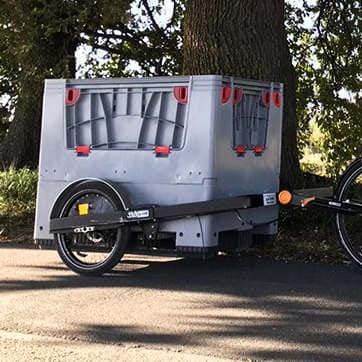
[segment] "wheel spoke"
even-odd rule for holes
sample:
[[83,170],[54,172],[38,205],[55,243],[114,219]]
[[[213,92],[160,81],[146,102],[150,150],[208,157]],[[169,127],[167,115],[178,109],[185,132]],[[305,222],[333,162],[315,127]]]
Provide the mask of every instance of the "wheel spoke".
[[[104,263],[109,257],[111,255],[118,237],[119,231],[120,230],[114,229],[103,231],[91,232],[84,234],[79,234],[69,233],[60,235],[61,241],[67,253],[74,263],[76,263],[84,267],[93,267]],[[65,208],[63,214],[60,216],[78,216],[79,212],[78,208],[80,204],[84,204],[88,205],[89,215],[95,215],[115,211],[116,209],[115,205],[103,194],[91,192],[87,192],[79,195]]]

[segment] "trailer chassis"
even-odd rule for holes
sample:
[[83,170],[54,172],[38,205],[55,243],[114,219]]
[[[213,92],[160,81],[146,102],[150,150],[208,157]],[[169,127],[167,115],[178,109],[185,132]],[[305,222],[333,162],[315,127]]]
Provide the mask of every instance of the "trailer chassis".
[[[234,210],[273,206],[278,203],[284,205],[278,196],[287,191],[283,191],[278,194],[274,193],[270,193],[259,195],[253,195],[239,196],[213,200],[180,204],[167,206],[159,206],[155,205],[147,207],[138,207],[126,210],[98,215],[86,216],[75,216],[50,219],[50,233],[64,233],[68,232],[79,233],[85,233],[97,230],[103,230],[120,227],[126,224],[158,223],[163,220],[175,219],[185,217],[206,215],[226,212]],[[292,193],[289,204],[303,208],[307,207],[317,207],[344,214],[362,214],[362,204],[347,201],[341,202],[332,197],[332,188],[328,187],[327,188],[296,190]]]
[[277,193],[266,193],[261,195],[255,195],[239,196],[220,199],[165,206],[160,206],[154,205],[146,207],[139,206],[135,208],[106,214],[87,216],[77,216],[54,218],[50,220],[50,233],[63,233],[67,232],[82,233],[98,230],[103,230],[111,228],[120,227],[126,224],[140,224],[150,222],[157,223],[161,221],[193,216],[197,216],[227,212],[232,210],[247,209],[259,207],[264,207],[277,205]]
[[[320,208],[333,213],[338,237],[341,244],[350,259],[362,268],[362,224],[360,218],[362,214],[362,160],[358,159],[345,171],[335,189],[331,187],[315,189],[296,190],[292,192],[285,190],[278,193],[271,193],[255,195],[245,195],[212,200],[164,206],[152,205],[132,207],[131,204],[122,203],[111,212],[89,213],[82,214],[77,212],[67,213],[58,212],[51,215],[49,229],[55,236],[59,253],[64,262],[75,272],[87,275],[99,275],[112,269],[119,261],[125,251],[132,230],[142,230],[145,240],[156,240],[160,223],[169,220],[235,211],[269,207],[280,205],[289,205],[301,208]],[[89,248],[89,241],[96,244],[102,238],[102,242],[95,245],[96,249],[103,244],[105,250],[110,252],[104,262],[89,264],[78,261]],[[74,205],[78,205],[74,197],[82,191],[88,193],[89,186],[97,194],[98,186],[91,182],[86,181],[77,186],[59,205],[66,205],[72,201]],[[119,232],[124,236],[119,239]],[[83,248],[80,246],[85,241]]]

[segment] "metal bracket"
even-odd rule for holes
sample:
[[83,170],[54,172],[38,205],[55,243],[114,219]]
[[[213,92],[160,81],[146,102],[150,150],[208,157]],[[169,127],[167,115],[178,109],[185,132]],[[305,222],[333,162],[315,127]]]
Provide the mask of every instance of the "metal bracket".
[[154,220],[150,222],[146,222],[142,223],[143,232],[145,240],[150,241],[156,240],[158,232],[159,226],[158,222],[155,220]]

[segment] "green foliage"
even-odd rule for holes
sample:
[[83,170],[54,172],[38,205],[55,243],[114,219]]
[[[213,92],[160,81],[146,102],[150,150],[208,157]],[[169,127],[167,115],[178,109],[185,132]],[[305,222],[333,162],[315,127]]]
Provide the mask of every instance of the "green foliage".
[[[96,29],[112,27],[127,20],[127,12],[130,0],[103,0],[85,1],[75,0],[69,1],[47,0],[0,0],[0,97],[6,95],[9,99],[5,111],[12,111],[18,103],[22,109],[20,117],[25,113],[30,113],[30,108],[39,103],[42,93],[43,80],[47,78],[67,78],[75,76],[76,67],[75,52],[77,48],[83,41],[82,34],[93,33]],[[0,136],[3,126],[7,127],[0,112]],[[19,115],[19,109],[14,114],[15,123]],[[29,119],[29,124],[33,120]]]
[[3,215],[9,216],[9,214],[15,216],[27,213],[31,213],[34,211],[38,176],[36,171],[25,168],[18,170],[12,167],[9,170],[0,172],[0,214]]
[[37,171],[31,170],[25,168],[21,169],[17,169],[10,167],[8,171],[0,172],[0,242],[3,240],[10,240],[20,242],[29,242],[32,238],[34,221],[37,180]]
[[308,142],[303,151],[303,156],[300,161],[301,167],[304,173],[314,174],[324,176],[326,176],[326,170],[325,163],[323,160],[323,145],[325,137],[318,126],[317,122],[312,120],[309,124],[308,135],[309,133]]
[[[23,114],[40,99],[43,79],[55,77],[73,77],[75,73],[75,51],[81,44],[90,46],[87,63],[82,70],[86,76],[143,76],[180,74],[182,68],[183,20],[187,0],[96,0],[89,2],[77,0],[67,1],[45,0],[0,0],[0,95],[7,95],[7,104],[0,108],[0,138],[6,134],[10,115],[17,118],[14,108],[19,99],[23,99]],[[297,74],[298,84],[297,95],[298,135],[300,155],[311,140],[310,120],[316,121],[323,134],[323,139],[319,146],[329,174],[334,175],[341,172],[349,160],[362,154],[361,91],[361,3],[355,0],[302,0],[298,2],[286,0],[286,24],[289,37],[289,44]],[[171,11],[166,20],[164,15],[166,3],[171,4]]]
[[[185,0],[169,0],[172,6],[171,14],[166,20],[164,13],[166,0],[151,1],[145,0],[133,0],[128,20],[125,24],[121,23],[111,27],[102,27],[84,36],[83,41],[93,48],[88,57],[85,74],[89,77],[106,76],[116,77],[133,76],[152,76],[173,75],[181,73],[182,67],[182,23],[185,7]],[[106,53],[100,60],[100,50]]]
[[10,114],[9,109],[8,109],[6,104],[1,106],[0,107],[0,139],[2,139],[6,134],[7,130],[9,126],[9,122]]
[[304,0],[302,9],[289,4],[287,8],[287,24],[290,43],[298,78],[297,107],[297,112],[299,124],[299,139],[300,151],[310,142],[310,121],[315,120],[323,134],[321,149],[327,165],[327,173],[334,177],[341,173],[350,160],[362,156],[362,145],[360,141],[362,137],[361,106],[361,72],[362,68],[361,55],[361,3],[354,0],[340,0],[334,1],[320,0],[316,2]]

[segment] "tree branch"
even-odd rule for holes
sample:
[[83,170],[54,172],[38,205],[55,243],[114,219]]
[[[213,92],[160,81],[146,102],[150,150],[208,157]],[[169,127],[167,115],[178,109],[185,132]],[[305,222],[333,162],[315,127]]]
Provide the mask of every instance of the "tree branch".
[[176,2],[178,0],[172,0],[173,4],[173,9],[171,17],[168,23],[167,24],[166,28],[169,28],[174,22],[176,14],[176,5],[177,7]]
[[141,0],[142,5],[144,6],[149,17],[156,30],[163,34],[163,30],[160,27],[156,21],[154,17],[153,12],[150,7],[148,3],[148,0]]

